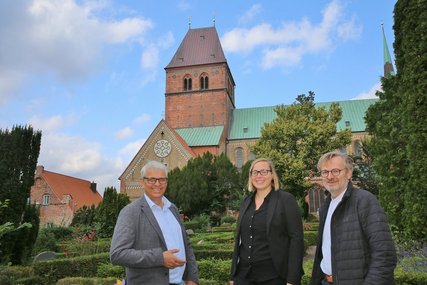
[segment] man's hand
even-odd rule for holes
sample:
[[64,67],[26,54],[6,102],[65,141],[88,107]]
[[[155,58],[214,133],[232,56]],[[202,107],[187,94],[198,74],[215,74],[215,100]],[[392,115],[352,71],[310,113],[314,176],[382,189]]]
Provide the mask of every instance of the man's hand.
[[179,249],[172,249],[163,252],[163,263],[166,268],[172,269],[179,266],[183,266],[186,263],[185,260],[179,259],[179,258],[175,256],[175,253],[179,252]]
[[186,285],[198,285],[198,284],[192,281],[184,281]]

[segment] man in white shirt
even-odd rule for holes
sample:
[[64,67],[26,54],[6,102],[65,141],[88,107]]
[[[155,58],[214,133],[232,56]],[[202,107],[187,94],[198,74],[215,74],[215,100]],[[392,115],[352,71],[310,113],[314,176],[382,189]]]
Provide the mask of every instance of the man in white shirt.
[[126,285],[197,285],[199,277],[196,261],[192,248],[179,215],[177,207],[168,200],[164,195],[167,185],[167,167],[160,162],[150,161],[141,169],[141,181],[145,192],[143,196],[125,207],[120,213],[115,227],[110,250],[110,259],[113,264],[125,266],[126,270]]

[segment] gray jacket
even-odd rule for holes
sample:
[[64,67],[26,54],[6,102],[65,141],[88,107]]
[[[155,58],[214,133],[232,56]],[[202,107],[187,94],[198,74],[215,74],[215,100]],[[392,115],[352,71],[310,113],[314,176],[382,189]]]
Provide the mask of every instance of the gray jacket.
[[[164,237],[152,211],[144,196],[143,196],[122,209],[117,220],[110,249],[110,259],[112,264],[124,266],[126,269],[126,285],[165,285],[169,284],[169,269],[163,266],[163,251],[167,250],[166,243]],[[179,216],[178,208],[172,204],[170,209],[179,222],[181,226],[186,252],[186,268],[184,273],[183,280],[189,280],[198,283],[199,275],[195,258],[192,247],[186,234],[184,226]]]
[[[397,260],[395,249],[388,226],[386,216],[384,211],[373,194],[367,191],[355,188],[349,182],[347,190],[332,216],[331,223],[331,240],[333,283],[335,285],[369,285],[390,285],[394,284],[394,270]],[[320,263],[322,259],[322,252],[321,248],[324,224],[330,203],[331,199],[329,195],[320,211],[320,220],[318,237],[318,241],[312,275],[312,285],[319,285],[324,277],[320,267]]]

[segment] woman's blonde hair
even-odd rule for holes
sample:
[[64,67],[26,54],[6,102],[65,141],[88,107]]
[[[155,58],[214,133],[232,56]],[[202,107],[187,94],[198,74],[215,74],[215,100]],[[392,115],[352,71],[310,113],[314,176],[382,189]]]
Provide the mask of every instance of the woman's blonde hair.
[[276,191],[279,189],[280,185],[279,186],[279,181],[277,173],[275,169],[275,167],[271,159],[265,158],[259,158],[255,160],[254,160],[251,165],[249,170],[248,185],[248,191],[251,192],[252,192],[257,189],[253,186],[251,179],[251,173],[255,164],[259,162],[267,162],[269,166],[270,170],[272,174],[272,182],[271,180],[272,189]]

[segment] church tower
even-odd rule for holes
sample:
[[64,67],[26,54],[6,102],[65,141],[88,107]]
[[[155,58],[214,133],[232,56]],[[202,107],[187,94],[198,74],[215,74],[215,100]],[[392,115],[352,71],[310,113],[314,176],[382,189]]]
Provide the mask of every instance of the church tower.
[[224,126],[221,144],[225,142],[225,139],[228,133],[232,112],[235,108],[235,101],[234,94],[235,84],[227,62],[215,27],[189,29],[178,49],[170,62],[166,67],[165,120],[170,127],[174,129],[219,126]]

